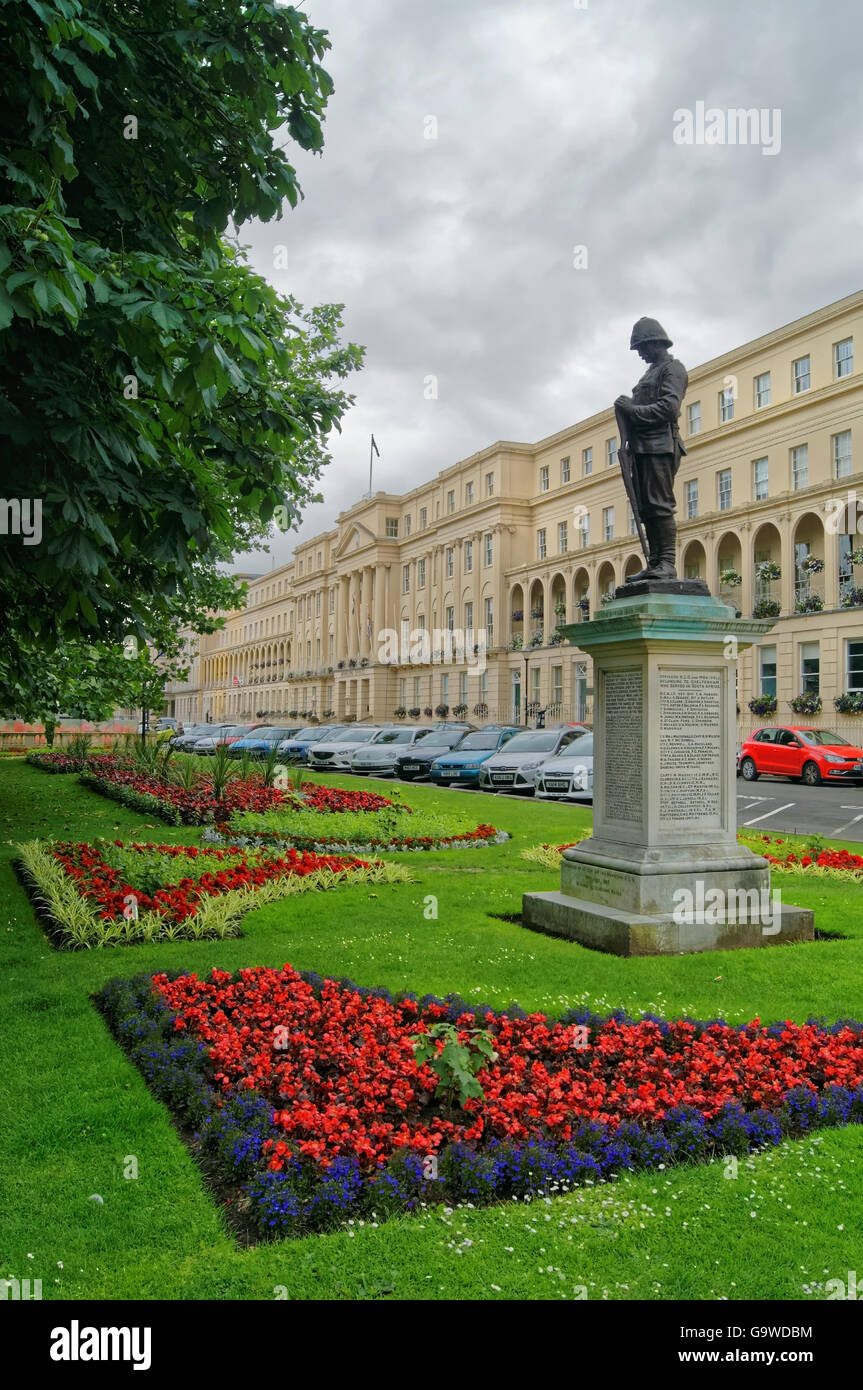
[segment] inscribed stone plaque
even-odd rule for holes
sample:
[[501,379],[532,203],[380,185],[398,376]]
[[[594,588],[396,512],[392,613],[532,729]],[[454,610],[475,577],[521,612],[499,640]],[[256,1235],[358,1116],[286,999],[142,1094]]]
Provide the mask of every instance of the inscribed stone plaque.
[[691,826],[716,829],[722,825],[722,672],[661,668],[659,672],[659,823],[664,828]]
[[603,754],[605,785],[605,819],[639,824],[643,818],[643,684],[641,667],[632,669],[607,671],[604,675],[604,696],[605,718]]

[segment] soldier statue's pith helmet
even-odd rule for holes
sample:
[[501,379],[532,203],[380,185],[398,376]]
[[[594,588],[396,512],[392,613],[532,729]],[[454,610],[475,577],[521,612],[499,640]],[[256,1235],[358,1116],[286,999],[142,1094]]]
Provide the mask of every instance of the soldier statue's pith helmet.
[[653,341],[661,343],[667,347],[672,346],[672,342],[658,321],[648,317],[641,317],[633,327],[631,337],[630,348],[634,349],[646,342]]

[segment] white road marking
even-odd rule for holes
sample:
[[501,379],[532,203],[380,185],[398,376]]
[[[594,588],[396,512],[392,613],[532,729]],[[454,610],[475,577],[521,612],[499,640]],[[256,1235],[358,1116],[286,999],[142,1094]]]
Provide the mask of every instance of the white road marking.
[[[841,825],[836,829],[830,832],[831,835],[838,836],[844,831],[863,819],[863,810],[850,820]],[[848,809],[858,811],[860,807],[854,806],[841,806],[840,809]]]
[[744,823],[745,827],[772,817],[786,809],[792,808],[797,803],[791,802],[778,807],[774,810],[758,816]]

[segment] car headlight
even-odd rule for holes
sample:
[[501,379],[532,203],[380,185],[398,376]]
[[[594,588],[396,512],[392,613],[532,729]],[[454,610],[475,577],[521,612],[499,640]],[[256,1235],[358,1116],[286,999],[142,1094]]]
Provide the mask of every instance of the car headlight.
[[840,756],[829,753],[823,755],[826,762],[833,763],[844,763],[844,758]]
[[480,763],[477,761],[472,762],[466,762],[463,764],[463,768],[468,769],[475,769],[480,767]]
[[540,760],[524,764],[520,770],[525,773],[534,773],[540,767]]

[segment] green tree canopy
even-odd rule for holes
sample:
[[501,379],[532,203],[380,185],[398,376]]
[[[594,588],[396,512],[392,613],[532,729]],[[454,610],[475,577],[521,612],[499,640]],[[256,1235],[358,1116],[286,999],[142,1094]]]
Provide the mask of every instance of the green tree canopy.
[[341,305],[305,310],[252,271],[228,226],[256,218],[270,222],[301,195],[285,146],[321,150],[323,112],[333,84],[320,63],[330,42],[301,12],[263,0],[0,0],[0,58],[5,97],[0,109],[0,435],[4,498],[42,502],[41,542],[27,545],[22,535],[0,535],[0,710],[25,713],[38,695],[38,652],[49,654],[65,642],[117,644],[131,632],[143,642],[170,617],[202,624],[215,607],[237,606],[236,586],[217,566],[263,539],[276,508],[289,525],[311,498],[327,456],[326,440],[352,401],[340,383],[362,363],[361,349],[339,341]]

